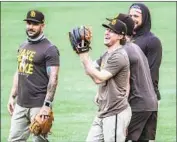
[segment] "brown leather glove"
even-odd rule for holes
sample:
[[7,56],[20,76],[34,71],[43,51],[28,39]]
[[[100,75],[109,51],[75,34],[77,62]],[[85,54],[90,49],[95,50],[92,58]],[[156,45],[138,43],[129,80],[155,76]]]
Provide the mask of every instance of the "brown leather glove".
[[40,111],[35,117],[34,120],[33,119],[29,127],[31,133],[33,133],[35,135],[47,135],[49,133],[52,126],[52,124],[54,120],[53,112],[50,107],[43,106]]
[[69,40],[74,51],[78,54],[85,53],[83,52],[88,52],[91,48],[90,44],[91,44],[92,33],[90,29],[91,28],[89,28],[85,26],[81,26],[79,27],[73,28],[69,33]]

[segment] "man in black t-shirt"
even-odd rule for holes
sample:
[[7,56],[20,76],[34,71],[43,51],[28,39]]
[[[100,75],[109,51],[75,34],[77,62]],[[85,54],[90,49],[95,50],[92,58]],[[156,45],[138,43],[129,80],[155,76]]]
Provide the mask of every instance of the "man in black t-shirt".
[[[40,113],[41,117],[45,117],[51,108],[55,93],[58,81],[59,63],[59,52],[55,45],[54,45],[44,36],[43,32],[45,24],[44,23],[44,14],[36,10],[32,10],[27,13],[27,17],[23,20],[26,21],[26,33],[28,37],[27,41],[22,44],[18,50],[18,69],[15,74],[12,88],[8,104],[8,110],[11,116],[11,125],[9,137],[8,141],[12,142],[16,141],[20,142],[23,141],[27,141],[30,134],[29,127],[31,122],[34,118],[36,114]],[[48,142],[47,138],[41,135],[39,136],[33,136],[35,142]]]
[[158,107],[157,98],[154,90],[150,72],[147,58],[146,57],[140,48],[140,47],[130,41],[132,36],[133,31],[134,23],[131,17],[125,14],[119,14],[117,18],[123,21],[127,26],[127,37],[126,35],[127,42],[124,47],[128,55],[130,63],[130,92],[128,98],[132,111],[132,117],[129,125],[128,130],[127,140],[131,140],[134,142],[147,142],[150,140],[155,140],[157,123],[157,113]]

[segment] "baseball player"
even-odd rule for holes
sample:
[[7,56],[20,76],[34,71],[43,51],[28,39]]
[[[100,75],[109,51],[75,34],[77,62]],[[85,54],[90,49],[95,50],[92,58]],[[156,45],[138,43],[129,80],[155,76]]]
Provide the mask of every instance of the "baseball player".
[[[18,52],[18,68],[15,74],[12,88],[7,107],[9,112],[11,116],[11,125],[10,132],[8,140],[10,142],[26,142],[30,134],[29,127],[30,123],[34,118],[36,114],[40,113],[40,117],[43,119],[47,118],[49,114],[48,114],[51,109],[58,81],[59,63],[59,52],[55,45],[52,44],[44,35],[45,20],[44,15],[42,12],[35,10],[31,10],[27,13],[27,17],[23,20],[26,22],[26,28],[27,40],[19,47]],[[33,137],[33,142],[48,142],[47,138],[42,135],[37,135]],[[15,103],[16,99],[18,101]]]
[[131,109],[128,102],[126,94],[129,77],[129,62],[127,54],[123,48],[126,41],[125,37],[126,31],[126,25],[119,20],[113,20],[108,24],[102,24],[106,28],[104,38],[104,43],[108,50],[97,60],[98,67],[99,65],[99,70],[94,67],[90,58],[87,51],[79,54],[81,62],[83,63],[86,74],[90,76],[94,82],[98,85],[99,89],[96,98],[96,102],[99,108],[97,116],[96,116],[90,129],[88,135],[86,139],[87,142],[102,142],[100,141],[109,142],[124,142],[126,137],[126,130],[130,121],[131,117]]

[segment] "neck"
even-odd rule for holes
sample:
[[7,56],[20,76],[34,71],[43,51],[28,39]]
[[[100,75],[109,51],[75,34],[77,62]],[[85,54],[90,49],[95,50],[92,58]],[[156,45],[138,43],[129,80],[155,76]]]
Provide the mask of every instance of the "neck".
[[33,39],[33,38],[28,37],[28,41],[31,42],[36,42],[40,41],[45,38],[44,34],[42,32],[39,36]]
[[111,46],[107,49],[108,53],[110,53],[116,50],[117,49],[122,47],[122,45],[120,45],[120,42],[116,42],[115,44]]

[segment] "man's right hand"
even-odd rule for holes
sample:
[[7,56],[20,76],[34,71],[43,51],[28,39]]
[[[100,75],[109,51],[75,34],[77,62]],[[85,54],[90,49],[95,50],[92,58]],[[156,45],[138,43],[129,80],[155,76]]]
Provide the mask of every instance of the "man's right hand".
[[15,100],[16,102],[15,97],[12,97],[12,95],[9,99],[7,106],[9,114],[12,116],[14,110],[15,104]]

